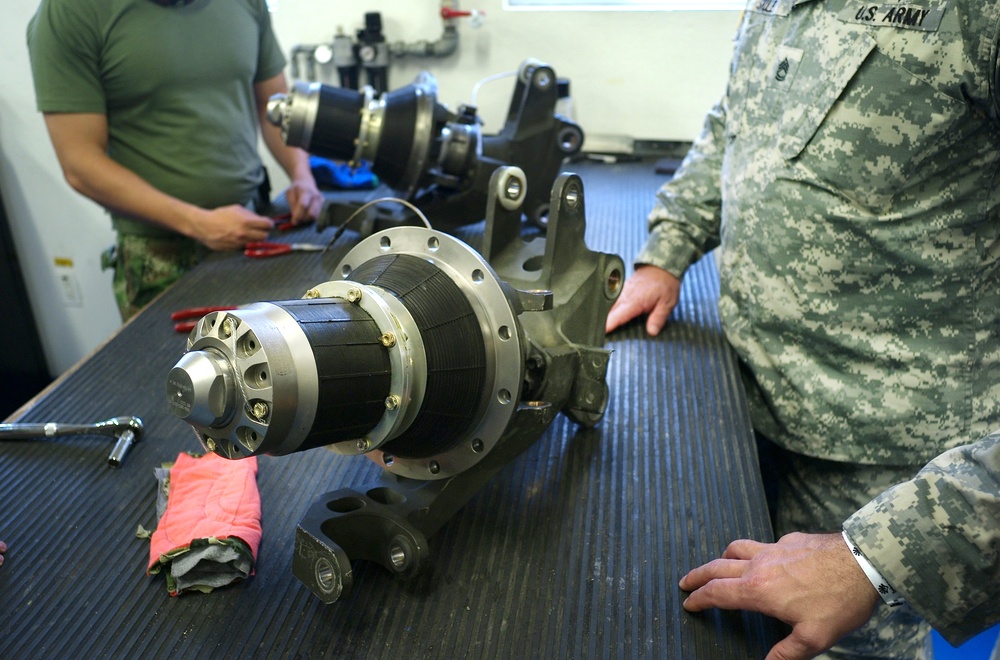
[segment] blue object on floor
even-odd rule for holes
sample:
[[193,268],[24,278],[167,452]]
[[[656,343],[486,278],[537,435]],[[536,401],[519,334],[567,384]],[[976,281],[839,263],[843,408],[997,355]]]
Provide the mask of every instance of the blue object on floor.
[[379,181],[377,176],[371,171],[369,163],[364,161],[353,167],[346,163],[332,161],[312,154],[309,158],[310,167],[319,188],[330,188],[346,190],[357,189],[369,189],[377,187]]
[[995,626],[972,638],[957,648],[952,646],[939,635],[936,631],[932,632],[932,636],[935,660],[989,660],[995,643],[1000,633],[1000,626]]

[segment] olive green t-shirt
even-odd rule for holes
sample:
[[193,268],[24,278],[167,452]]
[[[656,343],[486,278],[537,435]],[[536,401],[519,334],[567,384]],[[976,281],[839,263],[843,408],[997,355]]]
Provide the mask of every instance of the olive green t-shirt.
[[[163,192],[206,208],[254,200],[264,175],[257,147],[258,125],[253,84],[280,74],[286,62],[274,36],[265,0],[194,0],[191,4],[166,7],[147,0],[43,0],[27,29],[38,110],[48,113],[99,113],[108,116],[108,155]],[[114,216],[114,225],[120,233],[149,235],[168,232],[135,220]]]

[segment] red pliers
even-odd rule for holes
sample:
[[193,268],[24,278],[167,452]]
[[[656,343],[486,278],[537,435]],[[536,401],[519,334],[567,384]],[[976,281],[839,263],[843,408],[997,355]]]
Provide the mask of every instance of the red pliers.
[[311,220],[306,221],[302,221],[297,224],[291,222],[291,212],[283,213],[270,218],[277,223],[275,229],[279,231],[287,231],[304,226],[312,222]]
[[262,241],[248,243],[245,247],[244,253],[246,257],[259,258],[271,257],[289,253],[295,251],[322,251],[325,246],[306,243],[285,243]]
[[180,333],[187,333],[192,330],[200,319],[211,312],[222,311],[229,311],[238,309],[238,306],[205,306],[199,307],[188,308],[176,311],[171,314],[171,320],[175,321],[174,330]]

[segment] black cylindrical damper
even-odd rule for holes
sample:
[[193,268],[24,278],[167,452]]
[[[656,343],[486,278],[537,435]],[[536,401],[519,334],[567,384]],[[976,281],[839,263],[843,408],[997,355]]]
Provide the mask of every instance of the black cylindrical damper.
[[302,145],[308,152],[322,157],[345,160],[352,158],[355,152],[356,142],[360,132],[361,120],[361,111],[364,104],[364,96],[356,91],[322,84],[319,89],[319,99],[315,121],[309,145]]
[[420,332],[426,358],[427,380],[421,409],[405,433],[383,445],[383,449],[393,455],[406,458],[423,458],[452,449],[479,416],[487,372],[486,349],[479,321],[469,301],[450,277],[431,262],[413,255],[393,254],[374,258],[363,264],[350,275],[353,281],[380,287],[390,292],[403,302]]
[[416,125],[418,94],[416,86],[409,86],[383,94],[385,105],[384,116],[378,148],[372,167],[389,186],[397,186],[407,173],[407,168],[415,140]]
[[362,438],[375,427],[385,412],[385,401],[391,389],[391,365],[387,350],[380,342],[381,331],[373,319],[359,306],[340,299],[312,299],[274,302],[295,319],[305,334],[313,351],[319,378],[318,404],[314,423],[305,441],[298,447],[299,451],[343,441]]

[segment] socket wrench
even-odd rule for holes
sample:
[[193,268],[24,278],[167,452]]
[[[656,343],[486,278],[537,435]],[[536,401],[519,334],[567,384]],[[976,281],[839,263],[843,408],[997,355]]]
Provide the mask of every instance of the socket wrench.
[[143,422],[138,416],[121,416],[91,424],[33,423],[16,423],[0,424],[0,440],[28,440],[76,435],[100,435],[112,437],[116,442],[107,459],[109,467],[114,468],[120,467],[131,447],[141,439],[143,431]]

